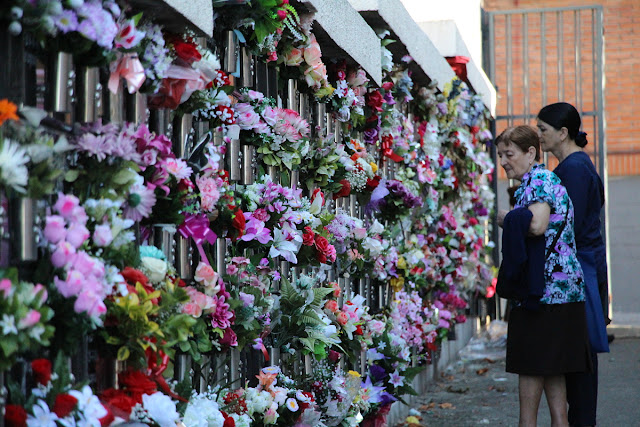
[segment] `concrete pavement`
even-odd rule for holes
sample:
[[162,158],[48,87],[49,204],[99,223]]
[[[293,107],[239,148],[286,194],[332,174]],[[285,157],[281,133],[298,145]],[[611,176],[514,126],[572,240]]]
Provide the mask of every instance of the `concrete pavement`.
[[[473,360],[467,351],[466,360],[460,360],[449,365],[429,387],[413,408],[420,413],[419,424],[412,424],[411,427],[458,427],[489,426],[517,426],[519,406],[518,399],[518,381],[516,375],[505,373],[504,359],[500,357],[494,348],[489,357]],[[611,353],[599,355],[600,379],[599,396],[598,427],[623,427],[640,426],[640,344],[640,339],[635,338],[623,339],[616,338],[611,344]],[[551,425],[545,398],[543,398],[539,410],[538,426]],[[396,426],[409,425],[405,422]]]

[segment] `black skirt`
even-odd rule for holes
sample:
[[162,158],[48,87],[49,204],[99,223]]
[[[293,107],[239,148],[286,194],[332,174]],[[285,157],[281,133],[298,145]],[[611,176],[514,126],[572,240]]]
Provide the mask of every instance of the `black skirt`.
[[511,310],[508,326],[506,365],[506,372],[534,376],[549,376],[570,373],[591,372],[592,366],[589,354],[589,346],[584,302],[579,303],[557,304],[549,305],[541,304],[539,310],[535,311],[528,310],[522,307],[515,307]]

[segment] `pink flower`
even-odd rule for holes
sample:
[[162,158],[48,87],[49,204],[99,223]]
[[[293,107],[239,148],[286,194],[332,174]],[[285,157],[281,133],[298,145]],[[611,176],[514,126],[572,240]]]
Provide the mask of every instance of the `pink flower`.
[[225,297],[218,297],[216,304],[215,311],[216,312],[212,313],[211,324],[214,328],[226,329],[232,325],[231,321],[233,320],[234,314],[230,309],[229,305],[225,301]]
[[196,318],[200,317],[202,313],[202,309],[198,304],[191,302],[186,304],[185,304],[182,309],[182,313],[190,315]]
[[125,218],[135,221],[139,221],[144,218],[146,218],[151,214],[152,209],[156,202],[156,197],[154,191],[148,187],[140,180],[140,181],[132,185],[129,190],[124,208],[124,214]]
[[19,329],[23,329],[28,328],[36,324],[40,321],[41,315],[39,311],[31,309],[24,318],[19,321],[18,327]]
[[325,254],[330,262],[335,262],[336,260],[337,255],[336,251],[335,246],[330,244],[328,247],[326,252],[325,253]]
[[349,315],[346,313],[341,311],[341,312],[338,313],[336,317],[339,324],[343,326],[347,324],[349,320]]
[[369,80],[366,75],[366,73],[363,69],[359,69],[356,71],[352,71],[347,75],[347,80],[350,86],[355,87],[364,86]]
[[78,248],[89,238],[90,234],[89,230],[83,225],[79,223],[74,223],[70,225],[67,231],[66,240],[68,242],[76,248]]
[[264,95],[260,92],[252,90],[249,90],[246,95],[251,101],[261,101],[264,99]]
[[164,169],[172,175],[178,180],[189,178],[193,172],[191,168],[187,164],[184,160],[176,158],[167,158],[163,164]]
[[239,271],[237,266],[233,264],[229,264],[226,268],[226,271],[228,275],[235,275]]
[[48,293],[46,288],[43,285],[39,283],[35,285],[33,292],[34,295],[38,295],[41,291],[42,292],[41,297],[41,304],[45,303],[48,297]]
[[296,66],[300,65],[303,61],[303,51],[300,49],[292,48],[287,54],[284,61],[285,65],[290,66]]
[[5,278],[0,280],[0,291],[3,294],[4,298],[8,298],[11,295],[12,283],[9,279]]
[[100,275],[100,267],[97,259],[92,257],[84,251],[79,251],[76,255],[72,260],[72,268],[80,273],[85,276],[92,275]]
[[79,199],[72,195],[66,195],[62,193],[59,193],[57,202],[54,206],[54,210],[64,217],[65,219],[69,220],[73,219],[72,215],[75,208],[79,206]]
[[335,313],[337,310],[338,312],[338,305],[337,301],[333,300],[328,300],[325,304],[324,308],[330,311],[330,312]]
[[90,290],[86,290],[79,294],[74,304],[74,309],[77,313],[81,313],[85,312],[94,319],[98,318],[106,312],[106,307],[102,299],[95,293]]
[[[209,288],[217,286],[219,276],[217,272],[209,265],[201,261],[198,265],[194,278],[198,282]],[[219,288],[215,292],[211,292],[214,294],[218,292]]]
[[321,58],[322,54],[318,43],[313,33],[310,38],[310,42],[309,47],[306,47],[303,54],[305,62],[312,67],[322,64],[322,60]]
[[110,226],[107,224],[103,224],[95,227],[93,237],[93,241],[95,245],[100,247],[104,247],[109,245],[113,239],[113,237]]
[[54,283],[59,292],[66,298],[69,298],[78,294],[82,288],[85,281],[85,277],[79,272],[75,270],[70,270],[67,274],[66,280],[61,280],[56,276],[54,279]]
[[130,49],[134,47],[144,38],[145,34],[144,32],[140,31],[135,28],[135,23],[133,19],[130,19],[119,24],[119,28],[118,33],[115,38],[115,46],[118,48],[122,47],[126,49]]
[[325,64],[321,63],[311,66],[304,71],[306,83],[311,87],[318,89],[322,86],[323,82],[325,82],[327,78],[327,72]]
[[46,224],[44,230],[44,235],[47,240],[51,243],[56,244],[65,238],[67,232],[66,228],[66,224],[64,218],[58,215],[52,215],[46,217]]
[[51,258],[51,263],[57,268],[61,268],[73,261],[74,256],[75,258],[76,251],[74,247],[69,242],[63,241],[57,244],[56,250],[52,253]]

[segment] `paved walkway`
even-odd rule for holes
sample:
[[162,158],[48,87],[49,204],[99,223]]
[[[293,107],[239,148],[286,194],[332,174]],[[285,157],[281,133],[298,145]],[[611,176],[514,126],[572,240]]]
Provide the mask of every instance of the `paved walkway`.
[[[505,373],[504,359],[500,357],[499,348],[494,348],[484,359],[468,360],[460,360],[449,365],[429,387],[414,409],[420,412],[418,424],[401,423],[396,426],[451,427],[496,426],[518,426],[518,395],[517,376]],[[599,355],[600,375],[600,390],[598,420],[598,427],[640,426],[640,354],[640,338],[617,339],[611,345],[611,353]],[[550,426],[550,420],[547,405],[543,398],[540,406],[538,426]],[[461,352],[463,356],[468,347]]]

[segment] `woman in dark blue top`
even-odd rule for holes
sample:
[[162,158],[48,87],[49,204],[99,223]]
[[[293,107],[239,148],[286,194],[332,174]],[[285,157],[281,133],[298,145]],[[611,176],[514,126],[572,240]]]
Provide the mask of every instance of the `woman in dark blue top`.
[[[554,103],[543,108],[539,111],[537,124],[541,141],[541,150],[551,152],[560,162],[554,171],[566,188],[574,206],[575,236],[579,259],[585,273],[585,279],[596,281],[592,286],[597,286],[600,299],[599,304],[602,308],[603,318],[596,313],[601,324],[607,316],[608,287],[607,279],[606,249],[601,233],[600,213],[604,203],[604,186],[590,158],[583,150],[587,143],[586,133],[580,132],[581,120],[578,111],[569,103]],[[567,397],[569,404],[569,421],[571,426],[596,426],[597,390],[598,381],[597,372],[597,354],[592,350],[592,360],[594,369],[591,373],[571,374],[566,375]],[[594,273],[589,277],[589,271]]]

